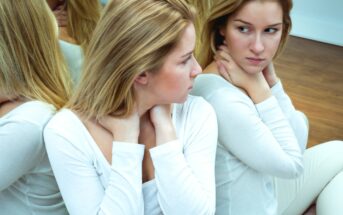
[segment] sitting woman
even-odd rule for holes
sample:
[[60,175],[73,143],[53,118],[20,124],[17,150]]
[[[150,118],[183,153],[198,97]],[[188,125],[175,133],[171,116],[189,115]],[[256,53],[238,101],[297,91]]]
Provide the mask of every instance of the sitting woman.
[[46,0],[50,7],[50,8],[54,13],[58,23],[59,27],[59,33],[60,45],[70,71],[75,86],[77,84],[80,78],[80,74],[83,62],[84,53],[88,45],[93,32],[98,21],[100,17],[100,14],[102,7],[99,0]]
[[54,214],[58,215],[67,213],[47,156],[43,139],[43,128],[54,113],[66,103],[70,95],[70,79],[63,63],[63,57],[60,51],[57,36],[57,24],[52,14],[44,0],[20,0],[16,1],[0,1],[0,108],[0,214],[35,214],[39,215]]
[[216,115],[210,105],[201,98],[188,95],[194,79],[202,70],[193,55],[195,45],[194,10],[181,0],[124,0],[122,1],[111,1],[105,10],[96,28],[85,56],[85,68],[75,93],[66,107],[54,116],[47,126],[44,135],[50,160],[62,195],[70,214],[150,214],[214,214],[215,206],[215,189],[214,166],[217,135]]
[[216,214],[246,214],[301,214],[317,199],[317,214],[343,214],[343,208],[338,199],[343,199],[343,141],[334,141],[316,146],[306,150],[308,131],[307,119],[301,112],[297,111],[286,93],[276,73],[272,62],[284,45],[291,27],[290,11],[292,6],[292,0],[216,0],[204,27],[200,60],[201,65],[205,67],[205,74],[198,76],[192,94],[203,96],[215,109],[218,119],[218,129],[219,133],[216,163],[216,171],[217,201]]

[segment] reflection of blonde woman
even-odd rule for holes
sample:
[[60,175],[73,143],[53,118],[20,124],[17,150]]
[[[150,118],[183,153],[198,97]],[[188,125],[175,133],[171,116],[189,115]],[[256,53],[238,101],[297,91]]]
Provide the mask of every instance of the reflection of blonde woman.
[[54,113],[55,109],[61,108],[66,102],[69,96],[68,76],[62,60],[57,39],[57,26],[52,14],[44,0],[19,0],[15,1],[0,1],[0,114],[0,214],[67,214],[49,163],[44,145],[42,132],[45,125]]
[[90,39],[97,23],[100,17],[101,4],[100,4],[99,0],[46,0],[53,11],[58,22],[59,26],[59,34],[60,44],[64,55],[71,73],[74,82],[77,83],[80,77],[80,71],[82,66],[83,60],[83,54],[88,45]]
[[113,214],[214,214],[215,201],[214,164],[217,133],[215,115],[210,106],[201,98],[188,95],[195,77],[200,73],[201,69],[193,55],[195,43],[194,12],[187,4],[179,0],[126,0],[124,1],[112,1],[107,7],[95,30],[85,57],[85,69],[75,93],[68,105],[56,115],[48,124],[44,134],[50,160],[68,210],[72,214],[95,214],[100,213]]
[[303,114],[296,110],[276,74],[272,61],[279,51],[283,48],[291,26],[290,12],[292,5],[292,0],[261,1],[257,0],[216,0],[204,27],[200,60],[201,64],[205,67],[204,74],[197,77],[193,93],[202,96],[211,103],[217,113],[219,134],[216,162],[217,214],[301,214],[317,199],[317,213],[322,214],[343,214],[343,210],[341,202],[343,198],[343,142],[335,141],[317,146],[306,150],[308,131],[307,121]]

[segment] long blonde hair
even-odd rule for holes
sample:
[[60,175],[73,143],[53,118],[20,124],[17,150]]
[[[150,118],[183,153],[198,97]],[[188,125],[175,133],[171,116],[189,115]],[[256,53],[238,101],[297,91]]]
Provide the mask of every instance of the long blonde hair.
[[98,21],[100,17],[101,7],[99,0],[66,0],[67,13],[68,19],[67,32],[76,42],[79,45],[85,50],[88,45],[90,39]]
[[57,36],[57,24],[45,0],[18,0],[14,1],[0,0],[0,91],[5,95],[22,97],[33,100],[40,100],[54,105],[57,109],[62,107],[67,101],[70,95],[70,79],[64,63],[62,55],[60,51]]
[[[215,0],[187,0],[187,2],[195,7],[196,11],[195,27],[196,31],[196,35],[200,35],[203,29],[203,27],[211,9],[212,5],[213,5]],[[201,37],[199,36],[197,36],[196,39],[196,43],[195,56],[197,56],[201,53],[197,53],[197,51],[201,52],[200,48],[202,45]]]
[[131,113],[135,102],[133,86],[134,79],[141,73],[145,71],[151,72],[156,71],[161,67],[166,57],[178,43],[182,34],[187,26],[194,21],[194,9],[182,0],[129,0],[117,1],[113,0],[106,8],[94,32],[92,39],[86,52],[84,70],[78,87],[68,106],[72,109],[88,117],[100,117],[108,114],[124,117]]
[[280,44],[276,53],[275,58],[281,52],[285,44],[292,25],[290,16],[290,12],[292,7],[292,0],[214,0],[214,2],[201,34],[201,38],[202,46],[196,51],[197,57],[201,66],[205,67],[213,61],[213,57],[215,54],[217,46],[223,43],[224,38],[219,34],[219,29],[225,26],[229,17],[238,11],[247,3],[253,1],[273,1],[277,2],[281,5],[283,13],[283,27],[281,39]]

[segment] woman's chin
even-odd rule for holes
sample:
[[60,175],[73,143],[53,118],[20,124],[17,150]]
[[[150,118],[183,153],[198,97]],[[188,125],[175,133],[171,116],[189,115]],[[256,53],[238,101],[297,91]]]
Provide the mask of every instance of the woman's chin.
[[262,71],[263,69],[263,67],[259,66],[249,66],[251,65],[243,67],[242,67],[245,72],[252,75],[255,74],[256,74]]

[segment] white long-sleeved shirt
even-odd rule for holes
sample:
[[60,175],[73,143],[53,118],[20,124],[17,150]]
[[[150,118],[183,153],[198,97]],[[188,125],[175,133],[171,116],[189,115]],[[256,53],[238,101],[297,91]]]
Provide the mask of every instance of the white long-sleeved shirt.
[[142,185],[142,162],[144,151],[144,146],[139,144],[113,142],[112,163],[108,163],[87,130],[74,113],[67,109],[63,110],[56,114],[46,127],[44,135],[46,140],[48,153],[58,184],[67,207],[70,214],[135,214],[155,215],[160,214],[170,215],[179,214],[214,214],[215,208],[215,187],[214,168],[217,134],[216,116],[211,106],[201,98],[190,96],[184,104],[175,104],[173,108],[173,121],[178,139],[150,149],[151,156],[155,170],[155,179]]
[[81,72],[83,61],[84,56],[83,55],[83,51],[81,47],[81,46],[74,44],[61,40],[59,40],[59,44],[65,60],[68,66],[68,69],[70,73],[73,83],[74,87],[75,86],[77,85],[79,81],[81,76]]
[[306,148],[307,134],[307,127],[304,120],[296,111],[289,98],[285,93],[279,81],[272,89],[273,96],[258,104],[254,104],[252,100],[240,89],[234,86],[216,74],[203,74],[196,78],[192,94],[204,97],[215,109],[218,121],[218,145],[216,159],[216,186],[217,196],[216,214],[259,214],[264,215],[276,213],[277,204],[274,187],[273,177],[293,178],[299,176],[303,171],[302,158],[302,150]]
[[51,118],[55,111],[54,106],[38,101],[29,101],[17,107],[0,118],[0,214],[30,214],[43,215],[50,214],[55,215],[68,214],[64,204],[51,168],[45,148],[43,138],[43,129],[49,119]]

